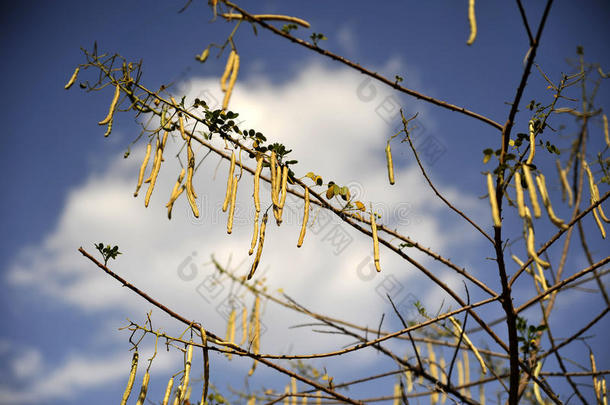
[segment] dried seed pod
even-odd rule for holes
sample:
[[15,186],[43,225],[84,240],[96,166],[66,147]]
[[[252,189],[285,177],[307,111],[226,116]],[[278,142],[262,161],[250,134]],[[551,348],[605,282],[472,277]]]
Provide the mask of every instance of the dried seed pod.
[[393,405],[400,405],[401,391],[399,382],[394,384],[393,401]]
[[[464,385],[464,370],[463,365],[461,360],[457,360],[456,364],[458,372],[458,386],[460,386]],[[459,390],[462,395],[466,395],[466,391],[464,387]]]
[[185,174],[185,169],[183,168],[175,184],[171,194],[170,199],[166,205],[168,209],[168,219],[172,220],[171,219],[171,215],[174,203],[180,195],[185,189],[185,186],[181,185]]
[[283,208],[286,200],[287,188],[287,182],[288,168],[285,164],[282,168],[282,172],[281,185],[279,200],[277,211],[276,217],[276,222],[278,226],[282,224],[282,218]]
[[73,73],[71,77],[67,83],[64,87],[67,90],[74,84],[77,78],[80,68],[81,67],[77,67]]
[[375,213],[371,213],[370,220],[371,218],[371,225],[373,242],[374,260],[375,267],[378,273],[381,271],[379,260],[379,244],[377,232],[377,228],[375,220]]
[[[536,402],[540,405],[544,405],[545,403],[542,398],[538,384],[534,382],[533,385],[534,396],[536,400]],[[542,362],[540,360],[535,367],[534,370],[533,375],[534,377],[538,377],[542,366]]]
[[236,81],[239,69],[240,63],[240,56],[236,53],[234,57],[233,62],[229,84],[226,91],[223,101],[222,109],[225,110],[228,108],[229,101]]
[[493,179],[491,173],[487,173],[487,185],[489,198],[492,212],[492,216],[494,223],[494,227],[501,227],[501,222],[496,196],[495,189],[493,185]]
[[277,173],[277,163],[276,154],[273,150],[270,155],[270,160],[269,167],[270,165],[271,189],[271,197],[273,205],[276,206],[278,205],[276,190],[276,185],[278,176]]
[[146,398],[148,385],[149,384],[150,376],[149,371],[146,371],[143,380],[139,396],[137,400],[136,405],[143,405]]
[[531,204],[534,212],[534,216],[538,219],[541,215],[541,210],[539,205],[538,200],[535,184],[532,178],[531,172],[529,166],[523,164],[523,169],[524,175],[528,189]]
[[297,247],[301,247],[303,243],[306,231],[307,224],[308,222],[310,205],[309,194],[309,190],[306,186],[305,188],[304,197],[304,211],[302,225],[300,233],[297,244]]
[[[293,377],[291,377],[291,392],[292,394],[296,394],[298,392],[297,389],[296,379]],[[298,399],[297,397],[293,395],[292,398],[292,405],[297,405],[297,401]]]
[[[470,382],[470,371],[469,360],[469,356],[467,351],[462,351],[463,355],[464,375],[464,384],[469,386]],[[465,388],[466,394],[469,398],[470,396],[470,388]]]
[[394,173],[393,161],[391,151],[390,142],[388,139],[387,144],[385,150],[386,154],[387,164],[389,183],[393,186],[395,184]]
[[159,141],[157,139],[157,150],[156,148],[155,158],[150,178],[150,183],[145,196],[145,207],[147,207],[149,203],[160,168],[161,163],[162,159],[162,150],[159,145]]
[[[260,353],[260,298],[257,294],[255,300],[252,319],[251,320],[252,322],[249,329],[250,333],[249,339],[252,343],[252,353],[256,354]],[[255,370],[257,362],[255,358],[251,368],[249,371],[248,375],[252,375]]]
[[471,30],[470,35],[467,41],[467,45],[472,45],[474,42],[476,38],[477,32],[477,26],[475,12],[475,0],[469,0],[468,9],[468,18]]
[[568,227],[564,222],[564,221],[557,217],[554,212],[549,198],[544,175],[541,172],[536,178],[536,180],[543,202],[548,214],[549,218],[553,224],[562,229],[567,229]]
[[200,404],[205,404],[206,402],[207,395],[209,384],[209,355],[207,345],[207,334],[204,328],[200,325],[200,332],[202,340],[203,351],[204,369],[203,373],[204,383]]
[[263,216],[260,228],[259,242],[255,258],[250,271],[248,275],[247,279],[250,280],[254,274],[259,263],[262,252],[265,234],[267,219],[268,221],[268,216],[266,212]]
[[529,138],[530,148],[528,157],[526,161],[527,166],[528,165],[532,164],[535,154],[535,137],[534,122],[530,119],[528,126],[529,134]]
[[256,158],[257,164],[256,169],[254,175],[254,191],[253,196],[255,205],[255,209],[257,213],[260,211],[259,185],[260,181],[260,176],[262,169],[263,159],[261,155],[257,155]]
[[255,216],[253,224],[253,233],[251,242],[251,246],[249,251],[249,255],[252,255],[258,239],[258,221],[259,211],[255,211]]
[[172,388],[173,388],[174,379],[175,378],[171,377],[168,382],[164,395],[162,402],[162,405],[168,405],[169,400],[171,393]]
[[180,402],[183,403],[187,395],[189,386],[190,378],[190,372],[192,364],[193,350],[192,340],[187,346],[184,374],[183,381],[181,385],[183,387]]
[[[438,375],[438,368],[436,362],[436,356],[432,344],[428,342],[427,344],[428,356],[429,369],[430,375],[434,378],[438,380],[439,376]],[[431,404],[435,404],[438,402],[439,396],[437,392],[431,393],[430,400]]]
[[233,62],[236,54],[234,50],[232,50],[229,54],[223,75],[221,77],[220,82],[222,91],[225,92],[227,91],[226,82],[229,77],[229,75],[232,71],[233,67]]
[[517,170],[515,173],[515,179],[516,197],[519,215],[522,219],[525,215],[525,211],[524,198],[523,190],[521,182],[521,178],[520,174]]
[[152,147],[151,143],[148,143],[147,146],[144,159],[141,165],[138,177],[138,180],[135,192],[134,193],[134,197],[137,197],[140,188],[142,184],[145,171],[146,168],[148,163],[151,152]]
[[246,343],[248,336],[247,312],[247,308],[244,306],[242,309],[241,319],[242,333],[242,339],[239,345],[242,346]]
[[570,207],[573,205],[573,195],[571,187],[569,185],[566,174],[567,169],[565,170],[562,169],[559,159],[557,159],[556,164],[561,182],[562,186],[562,201],[565,201],[566,193],[568,197],[568,203]]
[[[537,255],[535,248],[535,239],[533,227],[530,222],[528,224],[527,248],[528,253],[533,260],[537,263],[544,268],[550,267],[550,263],[543,260]],[[525,210],[529,214],[528,209]]]
[[450,316],[449,319],[453,325],[455,330],[454,333],[457,339],[461,335],[463,336],[463,340],[472,351],[481,366],[482,374],[486,374],[487,368],[484,362],[482,357],[477,349],[469,338],[465,332],[463,332],[462,328],[458,321],[454,317]]
[[132,362],[129,376],[126,388],[125,390],[120,404],[125,405],[129,397],[135,380],[135,378],[139,356],[138,352],[134,352],[132,358]]
[[235,175],[234,180],[233,178],[232,185],[229,212],[227,226],[227,233],[230,234],[232,233],[232,229],[234,217],[236,197],[238,184],[239,180],[239,175]]
[[98,125],[104,125],[109,124],[113,117],[114,112],[118,102],[120,94],[120,87],[118,83],[115,86],[115,92],[112,101],[110,105],[108,114],[107,115],[102,121],[98,122]]
[[224,213],[225,211],[226,213],[232,192],[232,185],[233,177],[235,166],[235,161],[236,157],[234,152],[232,152],[230,161],[229,176],[228,174],[227,187],[222,209]]

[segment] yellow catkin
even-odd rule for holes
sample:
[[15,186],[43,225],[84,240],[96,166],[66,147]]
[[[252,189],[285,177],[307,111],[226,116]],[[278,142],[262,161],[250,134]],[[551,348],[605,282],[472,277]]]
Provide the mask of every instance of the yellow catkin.
[[236,81],[239,69],[240,63],[240,58],[238,54],[235,54],[232,67],[230,80],[224,97],[223,102],[222,109],[225,110],[228,108],[229,101]]
[[222,209],[225,213],[228,207],[232,191],[232,182],[234,173],[236,156],[234,152],[232,152],[230,162],[229,174],[228,175],[226,192],[225,197],[225,198]]
[[276,220],[278,227],[282,222],[282,218],[283,208],[286,200],[287,188],[287,184],[288,168],[285,164],[282,168],[282,172],[281,185],[278,207],[276,216]]
[[489,198],[492,214],[493,221],[495,227],[501,227],[501,222],[496,196],[495,189],[493,183],[493,178],[491,173],[487,173],[487,185]]
[[227,233],[230,234],[232,233],[232,229],[234,217],[236,197],[239,179],[239,175],[236,175],[232,182],[232,186],[229,212],[227,226]]
[[74,71],[71,77],[67,83],[64,87],[67,90],[74,84],[77,78],[80,68],[81,67],[77,67]]
[[604,123],[604,138],[606,141],[606,146],[607,144],[610,149],[610,136],[608,133],[608,117],[606,117],[606,114],[602,114],[602,119]]
[[462,334],[462,329],[460,324],[454,317],[450,316],[449,319],[453,325],[455,330],[455,335],[457,339],[461,335],[463,336],[463,340],[472,351],[481,366],[482,374],[486,374],[487,368],[483,359],[478,350],[474,345],[465,332]]
[[132,357],[132,362],[129,376],[127,384],[120,404],[125,405],[129,397],[135,380],[136,373],[139,356],[138,352],[135,352]]
[[168,209],[168,219],[171,219],[171,215],[174,202],[176,201],[180,194],[184,191],[185,187],[180,184],[182,183],[185,173],[185,169],[183,168],[177,180],[171,193],[169,202],[165,205]]
[[248,275],[247,279],[250,280],[254,274],[258,266],[262,252],[263,245],[265,236],[266,224],[268,217],[267,212],[263,216],[260,228],[259,242],[255,258],[250,271]]
[[191,342],[187,346],[184,374],[182,385],[183,388],[181,397],[180,402],[184,402],[186,395],[188,391],[190,379],[190,372],[192,364],[193,350],[193,346]]
[[143,181],[144,175],[150,156],[152,148],[152,147],[151,143],[148,143],[147,146],[144,159],[141,165],[138,177],[138,180],[135,192],[134,193],[134,197],[137,197],[139,190],[141,187]]
[[567,169],[565,170],[562,169],[559,159],[557,159],[556,164],[559,176],[561,181],[562,187],[562,201],[565,201],[566,194],[568,198],[568,203],[570,207],[573,205],[573,193],[571,188],[568,182],[566,173]]
[[476,38],[477,32],[477,26],[475,12],[475,0],[469,0],[468,7],[468,18],[470,26],[471,32],[470,30],[470,35],[467,41],[467,45],[472,45],[474,42]]
[[[438,367],[436,363],[436,356],[432,344],[428,342],[427,345],[428,355],[429,369],[430,375],[434,378],[438,380]],[[430,404],[437,404],[439,399],[438,392],[434,391],[430,396]]]
[[377,273],[381,271],[380,265],[379,252],[379,244],[377,231],[377,227],[375,219],[375,213],[371,213],[371,226],[373,242],[374,262]]
[[[537,263],[544,268],[550,267],[550,263],[543,260],[537,255],[535,247],[535,239],[534,232],[532,224],[528,220],[528,228],[527,245],[527,249],[528,253],[533,260]],[[529,214],[529,210],[527,208],[525,213]]]
[[[545,403],[542,398],[540,391],[540,389],[537,383],[533,382],[533,390],[536,401],[539,405],[544,405]],[[539,374],[542,366],[542,362],[538,362],[538,363],[535,368],[533,374],[534,377],[538,377]]]
[[309,190],[306,186],[305,188],[304,197],[304,211],[302,225],[300,233],[297,244],[297,247],[301,247],[303,243],[306,232],[307,223],[308,223],[310,205],[309,194]]
[[[230,313],[227,325],[226,341],[230,343],[234,343],[235,329],[235,323],[236,313],[235,309],[232,309],[231,313]],[[232,357],[231,353],[227,353],[227,357],[230,361]]]
[[207,395],[209,384],[209,356],[207,346],[207,334],[204,328],[200,325],[200,332],[202,341],[203,351],[203,357],[204,365],[203,374],[204,384],[200,404],[205,404],[206,402]]
[[255,211],[255,217],[253,223],[253,232],[250,249],[249,250],[249,255],[252,255],[256,246],[256,243],[258,239],[258,223],[259,211]]
[[260,212],[260,200],[259,193],[260,175],[262,170],[263,164],[263,159],[261,155],[257,155],[256,159],[257,163],[256,169],[254,175],[254,190],[253,195],[256,213]]
[[98,122],[98,125],[104,125],[109,124],[113,117],[114,112],[119,99],[120,93],[120,87],[117,83],[115,86],[115,90],[113,98],[109,108],[109,111],[107,115],[102,121]]
[[276,165],[277,167],[277,160],[275,151],[272,151],[270,155],[270,160],[269,167],[270,165],[271,188],[271,197],[273,205],[277,207],[278,203],[276,192],[276,188],[275,186],[277,182],[277,176],[278,178],[277,170]]
[[606,234],[605,229],[602,222],[601,222],[600,218],[596,209],[593,210],[593,215],[596,223],[600,231],[602,238],[604,239],[606,238]]
[[484,384],[480,384],[479,387],[479,404],[481,405],[485,405],[485,397]]
[[530,195],[530,201],[534,212],[534,216],[538,219],[541,215],[541,210],[538,202],[538,198],[536,189],[535,184],[533,180],[529,166],[523,164],[523,170],[526,183],[528,187],[529,197]]
[[148,386],[150,378],[150,375],[148,371],[146,371],[143,380],[140,392],[137,400],[136,405],[143,405],[146,398]]
[[160,146],[158,139],[157,142],[157,147],[154,161],[153,166],[150,177],[150,182],[145,197],[145,207],[148,207],[149,202],[156,182],[157,176],[159,172],[162,159],[162,150]]
[[234,50],[232,50],[229,54],[223,75],[222,75],[220,80],[221,88],[223,92],[226,92],[227,90],[226,82],[229,77],[230,73],[232,72],[233,64],[234,59],[236,54]]
[[162,402],[162,405],[168,405],[169,400],[171,395],[171,391],[173,387],[174,379],[175,378],[171,377],[168,382],[164,395]]
[[[260,353],[260,298],[257,294],[255,300],[252,319],[252,323],[250,327],[250,334],[249,339],[252,343],[252,353],[256,354]],[[248,374],[251,375],[254,373],[256,366],[257,362],[255,358]]]
[[316,405],[321,405],[322,402],[321,401],[322,397],[321,399],[321,391],[317,391],[316,394]]
[[564,222],[564,221],[557,217],[552,207],[546,186],[545,176],[541,173],[536,177],[536,181],[545,207],[549,218],[552,223],[558,227],[562,229],[567,229],[568,227]]
[[601,380],[602,384],[602,391],[603,405],[607,405],[607,391],[606,384],[606,380],[605,378]]
[[253,394],[248,400],[247,405],[255,405],[256,403],[256,398]]
[[400,385],[399,383],[395,383],[394,385],[393,400],[393,405],[400,405],[401,392],[400,391]]
[[[466,385],[470,383],[470,371],[469,358],[468,351],[462,351],[463,355],[464,375],[464,384],[467,384]],[[466,394],[469,398],[471,396],[470,389],[471,388],[466,388]]]
[[[293,377],[291,377],[291,392],[292,394],[296,394],[298,392],[297,390],[297,386],[296,379]],[[291,404],[293,405],[297,405],[298,397],[293,395],[291,399],[292,399]]]
[[[464,370],[463,365],[461,360],[457,360],[456,364],[458,372],[458,386],[460,386],[464,385]],[[462,388],[459,390],[462,395],[466,395],[466,391],[465,388]]]
[[525,217],[525,212],[524,197],[523,190],[521,182],[521,176],[520,174],[517,170],[515,173],[515,179],[516,197],[519,216],[523,218]]
[[388,139],[387,144],[385,150],[387,162],[388,175],[389,183],[392,185],[396,184],[395,183],[394,172],[393,161],[391,151],[390,141]]
[[242,339],[240,343],[240,347],[246,343],[248,336],[247,312],[247,309],[244,305],[243,309],[242,307],[241,318]]

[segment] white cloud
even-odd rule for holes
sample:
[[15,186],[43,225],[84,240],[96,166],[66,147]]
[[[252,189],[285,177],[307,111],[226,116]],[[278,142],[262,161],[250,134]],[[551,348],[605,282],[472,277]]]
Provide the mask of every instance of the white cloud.
[[[234,235],[226,235],[225,225],[226,217],[220,210],[225,191],[227,163],[222,161],[216,173],[218,158],[209,155],[199,166],[195,179],[202,219],[193,218],[183,197],[176,203],[172,220],[167,221],[165,205],[179,169],[175,156],[179,147],[177,142],[169,141],[160,175],[148,209],[144,209],[142,201],[146,186],[137,200],[132,197],[143,148],[133,148],[130,159],[117,158],[109,162],[106,171],[94,174],[70,191],[56,227],[41,243],[23,248],[7,274],[13,287],[36,291],[85,311],[117,310],[141,318],[151,306],[107,276],[75,251],[81,245],[98,257],[91,244],[99,242],[118,244],[123,254],[108,264],[112,269],[141,289],[185,316],[202,322],[218,335],[224,335],[225,322],[217,310],[232,286],[226,280],[207,292],[205,283],[214,272],[209,259],[212,254],[223,264],[231,259],[231,268],[246,275],[252,258],[247,255],[252,229],[251,177],[246,174],[240,183]],[[272,85],[262,78],[237,85],[231,107],[242,112],[243,128],[254,128],[264,133],[269,140],[282,142],[293,150],[298,176],[312,170],[327,179],[352,186],[364,203],[372,202],[383,215],[382,222],[441,252],[449,249],[449,240],[458,233],[466,240],[463,225],[451,226],[437,217],[445,210],[422,180],[417,167],[411,163],[396,165],[397,186],[387,185],[384,147],[392,129],[375,112],[376,103],[364,102],[356,94],[363,77],[353,73],[311,64],[296,74],[294,79],[282,85]],[[387,249],[381,248],[382,273],[368,279],[367,258],[373,253],[370,239],[325,213],[311,215],[318,221],[331,220],[319,233],[309,228],[304,245],[300,250],[295,247],[302,214],[297,200],[288,199],[283,226],[279,229],[270,221],[258,277],[265,276],[271,292],[282,286],[286,293],[310,309],[363,325],[376,326],[387,304],[380,286],[390,280],[400,289],[400,300],[412,292],[419,297],[428,293],[430,284],[424,284],[417,271]],[[305,340],[303,329],[286,329],[292,325],[310,320],[269,304],[262,319],[269,331],[263,338],[263,351],[276,352],[288,348],[287,342],[299,341],[299,351],[312,352],[340,347],[346,340],[321,334]],[[124,366],[125,355],[101,359],[71,359],[31,392],[53,393],[53,387],[63,387],[74,377],[79,388],[86,388],[91,384],[83,374],[92,374],[92,363],[99,376],[98,383],[109,382],[116,377],[116,368]],[[331,228],[353,241],[340,254],[329,240]],[[443,186],[447,193],[472,207],[481,207],[479,202],[448,186]],[[217,80],[199,79],[189,81],[190,89],[217,89]],[[210,96],[210,90],[192,90],[189,98]],[[376,100],[381,101],[390,94],[378,86]],[[431,262],[421,254],[413,253],[413,258],[425,264]],[[164,317],[158,322],[163,327],[176,328]],[[243,301],[249,308],[253,297],[247,296]],[[2,394],[10,403],[10,390]]]
[[[17,379],[17,383],[10,386],[5,383],[0,383],[0,403],[7,404],[18,404],[39,403],[42,398],[48,400],[58,400],[76,397],[81,390],[100,388],[111,382],[126,381],[129,370],[131,356],[123,351],[103,354],[98,356],[77,354],[71,355],[60,364],[54,367],[48,364],[44,366],[41,352],[36,349],[30,348],[25,350],[25,354],[13,359],[13,374]],[[178,366],[177,358],[159,352],[151,368],[151,375],[167,371]],[[141,349],[138,376],[142,376],[146,357],[152,353],[152,347]],[[135,387],[140,386],[136,382]]]

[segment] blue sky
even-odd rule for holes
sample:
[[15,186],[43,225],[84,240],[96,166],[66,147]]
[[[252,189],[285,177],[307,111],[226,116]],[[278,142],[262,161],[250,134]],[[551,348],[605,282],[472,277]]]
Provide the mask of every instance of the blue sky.
[[[97,123],[107,112],[110,92],[88,93],[62,88],[76,65],[85,61],[80,47],[91,49],[95,40],[102,52],[118,52],[129,60],[143,60],[144,81],[151,88],[176,80],[176,94],[220,96],[218,82],[226,55],[200,64],[193,58],[211,42],[221,43],[233,26],[222,21],[210,22],[210,10],[199,0],[180,15],[178,1],[130,1],[80,2],[73,1],[4,3],[0,12],[4,135],[0,138],[3,236],[0,246],[0,284],[3,328],[0,332],[0,403],[107,403],[119,398],[129,366],[127,333],[116,331],[128,318],[141,321],[149,307],[100,274],[75,251],[81,245],[89,249],[99,240],[120,244],[124,253],[117,262],[117,270],[194,319],[211,312],[209,323],[221,332],[225,321],[213,311],[218,302],[202,302],[195,283],[176,278],[176,268],[192,256],[203,279],[210,271],[209,254],[237,267],[252,232],[246,220],[236,225],[235,235],[227,237],[217,204],[224,192],[226,164],[210,158],[204,161],[198,178],[207,210],[203,220],[194,220],[182,204],[170,223],[164,215],[165,194],[177,176],[175,162],[165,171],[148,209],[131,196],[142,154],[141,141],[126,161],[121,157],[139,130],[130,115],[118,114],[113,134],[105,139]],[[409,113],[419,112],[420,143],[431,142],[445,152],[428,160],[428,171],[444,191],[491,231],[488,204],[477,198],[485,193],[481,150],[499,145],[499,133],[485,124],[393,92],[339,65],[259,29],[257,36],[244,24],[235,38],[242,64],[232,107],[265,135],[294,147],[298,173],[314,172],[361,191],[363,201],[377,203],[399,230],[453,258],[498,288],[493,268],[479,253],[490,246],[437,202],[421,180],[406,145],[393,145],[397,169],[397,187],[386,186],[383,147],[399,121],[383,107],[398,102]],[[312,2],[246,1],[240,4],[252,12],[296,15],[312,22],[311,30],[297,30],[304,39],[313,31],[327,35],[321,46],[391,77],[398,73],[408,88],[463,106],[503,123],[523,68],[528,41],[515,2],[477,2],[478,36],[473,46],[467,47],[466,1],[439,0],[424,2]],[[376,292],[381,280],[366,282],[356,276],[356,269],[370,254],[370,241],[352,231],[348,250],[338,253],[325,240],[325,233],[312,234],[301,251],[286,246],[299,227],[296,220],[274,231],[264,266],[271,287],[283,289],[308,305],[372,325],[386,312],[388,330],[400,327]],[[577,44],[584,47],[586,59],[610,69],[608,48],[610,5],[603,0],[555,2],[535,61],[553,79],[573,70],[565,58],[574,58]],[[312,334],[305,345],[297,333],[284,328],[296,322],[286,313],[270,307],[264,318],[271,328],[268,351],[290,351],[289,340],[311,351],[340,346],[346,342]],[[385,270],[405,289],[432,306],[442,301],[413,269],[382,249]],[[217,356],[214,382],[224,389],[229,381],[241,389],[243,362],[228,363]],[[343,381],[370,367],[389,367],[369,352],[344,361],[363,365],[347,369],[344,362],[331,369]],[[165,356],[153,364],[153,390],[157,393],[178,367],[175,356]],[[583,297],[567,292],[564,306],[558,305],[564,324],[578,323]],[[523,100],[549,101],[552,96],[537,71],[532,74]],[[525,2],[530,23],[535,27],[546,2],[538,0]],[[603,144],[600,119],[591,122],[591,149]],[[591,248],[600,258],[609,245],[591,231]],[[269,381],[271,374],[260,370],[255,379],[281,391],[286,381]],[[522,105],[515,131],[526,132],[528,116]],[[596,104],[603,108],[610,104],[607,86],[601,88]],[[575,271],[584,266],[583,256],[576,252],[569,264]],[[173,331],[178,328],[156,311],[157,323]],[[566,123],[566,135],[576,129],[570,119],[557,117],[553,124]],[[541,153],[540,167],[553,169],[554,159]],[[600,353],[598,368],[609,368],[610,356]],[[607,320],[591,333],[601,335],[608,332]],[[362,396],[380,393],[370,386],[362,388]],[[384,393],[390,394],[394,380],[384,380]],[[520,221],[506,227],[518,236]],[[558,186],[554,185],[553,197],[559,202]],[[375,96],[361,96],[365,87]],[[591,346],[600,347],[600,341],[592,338]],[[565,139],[558,137],[557,144],[566,147]],[[582,344],[573,355],[584,354]],[[447,282],[460,284],[449,274]]]

